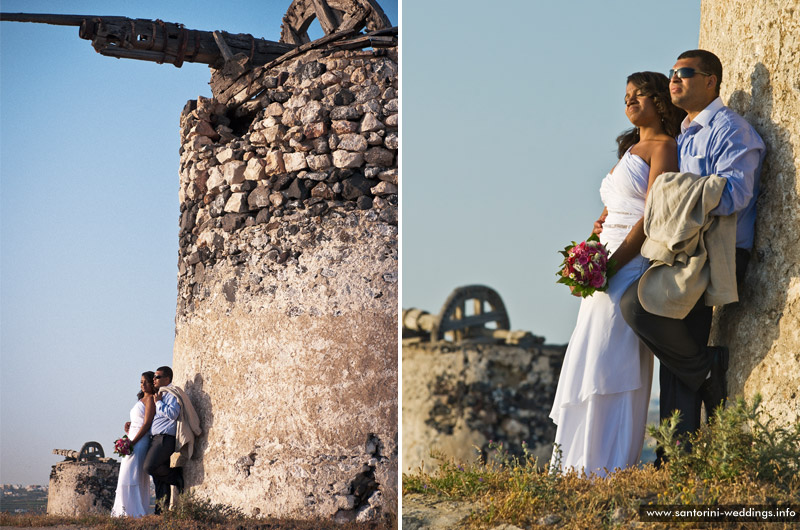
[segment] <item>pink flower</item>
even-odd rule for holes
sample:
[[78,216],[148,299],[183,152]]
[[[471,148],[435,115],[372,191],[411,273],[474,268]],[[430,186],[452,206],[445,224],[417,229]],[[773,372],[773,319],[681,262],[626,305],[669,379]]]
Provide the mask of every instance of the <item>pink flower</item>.
[[597,272],[592,275],[590,283],[590,286],[596,289],[604,286],[605,280],[603,273]]
[[132,454],[132,446],[131,441],[126,434],[123,437],[115,441],[114,446],[115,447],[114,452],[115,453],[122,457]]
[[596,235],[592,234],[589,239],[577,244],[573,241],[571,246],[567,246],[560,252],[564,258],[557,274],[559,276],[558,283],[564,283],[574,288],[574,294],[579,294],[583,297],[589,296],[598,290],[602,291],[608,288],[608,279],[614,274],[616,265],[615,261],[610,259],[608,251],[605,245],[601,243]]

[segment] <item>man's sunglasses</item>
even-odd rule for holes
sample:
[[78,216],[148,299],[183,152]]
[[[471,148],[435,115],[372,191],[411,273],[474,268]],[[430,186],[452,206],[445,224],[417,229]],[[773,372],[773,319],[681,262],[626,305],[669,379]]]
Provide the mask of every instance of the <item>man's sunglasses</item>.
[[699,74],[707,76],[713,75],[713,74],[700,71],[690,67],[683,67],[676,69],[670,69],[668,77],[670,80],[676,75],[681,79],[693,77],[695,74]]
[[162,375],[160,376],[154,376],[153,380],[159,380],[163,378],[167,378],[169,376]]

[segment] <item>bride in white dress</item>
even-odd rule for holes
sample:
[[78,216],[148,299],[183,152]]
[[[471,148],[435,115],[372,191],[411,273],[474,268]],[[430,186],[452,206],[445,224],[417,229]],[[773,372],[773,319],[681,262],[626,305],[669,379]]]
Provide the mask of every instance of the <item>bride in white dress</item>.
[[619,162],[601,183],[600,194],[605,207],[593,230],[608,247],[619,267],[606,292],[598,292],[582,300],[576,325],[566,351],[553,407],[550,416],[557,425],[556,444],[551,462],[552,467],[560,464],[562,472],[571,469],[601,476],[616,469],[636,465],[642,449],[651,386],[653,357],[623,319],[619,307],[620,298],[630,284],[643,274],[649,263],[638,253],[644,240],[643,215],[647,193],[660,173],[678,170],[677,137],[683,115],[670,101],[669,81],[662,73],[638,72],[629,76],[625,94],[626,115],[635,127],[617,138]]
[[115,517],[127,516],[132,517],[140,517],[148,514],[150,502],[150,477],[143,469],[144,460],[150,444],[150,429],[155,413],[153,372],[149,371],[142,374],[140,384],[141,390],[138,395],[139,399],[130,412],[130,423],[125,425],[127,433],[133,444],[133,452],[122,459],[115,499],[111,514]]

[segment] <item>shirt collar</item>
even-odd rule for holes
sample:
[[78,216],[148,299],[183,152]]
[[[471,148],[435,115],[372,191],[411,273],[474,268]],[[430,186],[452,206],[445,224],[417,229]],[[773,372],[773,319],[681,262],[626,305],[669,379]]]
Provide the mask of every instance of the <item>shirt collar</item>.
[[684,118],[683,122],[681,124],[681,133],[686,132],[691,127],[695,125],[701,127],[705,127],[710,124],[715,114],[721,110],[724,106],[720,97],[718,96],[710,103],[697,115],[693,121],[689,122],[688,120],[688,116]]

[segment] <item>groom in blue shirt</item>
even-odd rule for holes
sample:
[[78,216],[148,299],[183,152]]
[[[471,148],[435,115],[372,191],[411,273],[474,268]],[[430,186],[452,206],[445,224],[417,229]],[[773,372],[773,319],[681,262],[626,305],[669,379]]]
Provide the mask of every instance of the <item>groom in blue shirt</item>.
[[153,397],[155,404],[155,414],[151,427],[151,443],[144,461],[144,470],[153,477],[156,493],[156,502],[155,513],[160,515],[162,507],[167,508],[170,502],[170,486],[175,484],[181,492],[184,485],[182,473],[182,468],[170,468],[170,459],[175,450],[177,426],[177,421],[180,415],[180,405],[177,399],[168,392],[159,392],[160,389],[171,385],[173,373],[170,367],[162,366],[155,371],[154,384],[156,391]]
[[[702,176],[715,175],[726,178],[727,182],[719,203],[709,214],[723,216],[737,214],[736,237],[736,280],[741,283],[753,244],[759,177],[765,153],[765,144],[752,126],[735,112],[724,106],[719,96],[722,73],[721,61],[712,53],[704,50],[691,50],[680,55],[670,73],[670,91],[673,104],[687,112],[678,140],[679,170]],[[673,319],[648,313],[639,301],[637,280],[621,298],[621,311],[626,321],[660,360],[660,411],[661,419],[669,418],[673,410],[680,410],[682,417],[677,434],[695,431],[700,425],[700,407],[704,403],[708,414],[726,400],[727,391],[725,378],[728,362],[727,348],[708,346],[713,308],[705,306],[702,294],[690,313],[684,319]],[[657,467],[663,459],[659,450]]]

